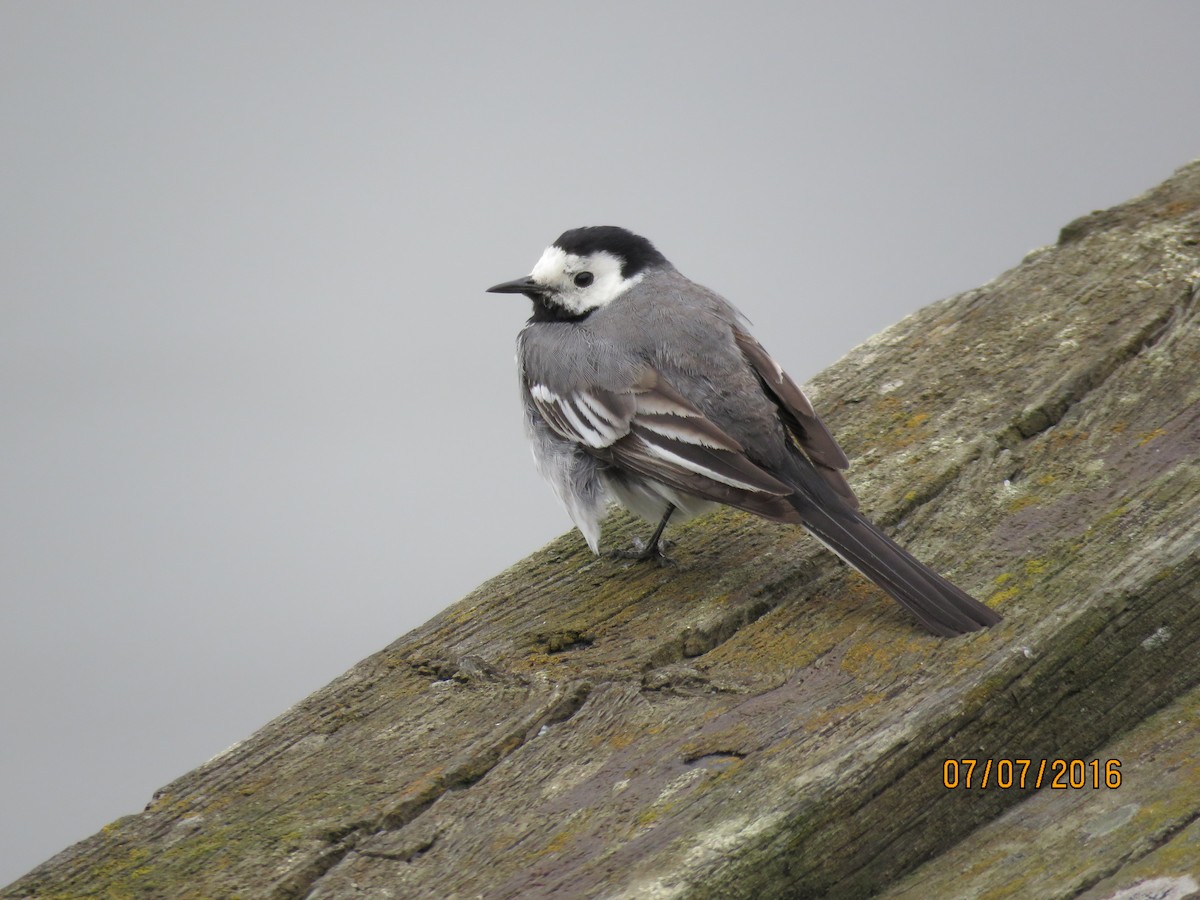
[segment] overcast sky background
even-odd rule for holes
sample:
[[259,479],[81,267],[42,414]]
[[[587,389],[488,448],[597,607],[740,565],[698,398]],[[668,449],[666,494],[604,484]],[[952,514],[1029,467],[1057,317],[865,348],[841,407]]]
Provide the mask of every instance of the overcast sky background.
[[619,223],[648,235],[688,275],[725,293],[755,322],[757,335],[797,378],[808,378],[872,334],[928,302],[994,278],[1076,216],[1147,190],[1200,152],[1199,4],[1191,3],[508,3],[61,3],[0,1],[0,756],[0,885],[116,817],[141,810],[155,789],[202,762],[570,525],[532,467],[519,422],[512,343],[528,312],[525,298],[483,294],[488,285],[527,273],[544,246],[569,226]]

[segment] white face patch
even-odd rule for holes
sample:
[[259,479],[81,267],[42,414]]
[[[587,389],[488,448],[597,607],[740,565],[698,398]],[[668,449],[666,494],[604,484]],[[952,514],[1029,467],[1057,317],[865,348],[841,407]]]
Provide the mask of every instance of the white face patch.
[[[570,254],[553,244],[545,250],[532,271],[531,276],[537,283],[551,289],[550,301],[573,314],[579,315],[607,305],[643,279],[642,272],[627,279],[621,276],[622,259],[603,250],[586,256]],[[576,278],[583,273],[591,273],[591,282],[577,285]]]

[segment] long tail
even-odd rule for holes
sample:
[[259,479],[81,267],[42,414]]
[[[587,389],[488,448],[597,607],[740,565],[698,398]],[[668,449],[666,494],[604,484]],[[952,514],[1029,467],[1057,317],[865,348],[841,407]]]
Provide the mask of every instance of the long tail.
[[838,556],[885,591],[917,617],[923,625],[936,634],[949,637],[988,627],[1002,621],[1000,616],[919,561],[889,538],[876,526],[846,504],[834,502],[832,510],[827,503],[814,504],[801,501],[796,504],[806,528]]

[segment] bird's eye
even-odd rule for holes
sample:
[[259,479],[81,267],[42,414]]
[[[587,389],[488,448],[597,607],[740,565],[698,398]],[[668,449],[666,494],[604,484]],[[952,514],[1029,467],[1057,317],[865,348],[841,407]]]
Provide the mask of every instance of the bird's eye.
[[575,285],[579,287],[585,287],[589,285],[593,282],[594,278],[593,274],[587,271],[583,271],[575,275],[573,280]]

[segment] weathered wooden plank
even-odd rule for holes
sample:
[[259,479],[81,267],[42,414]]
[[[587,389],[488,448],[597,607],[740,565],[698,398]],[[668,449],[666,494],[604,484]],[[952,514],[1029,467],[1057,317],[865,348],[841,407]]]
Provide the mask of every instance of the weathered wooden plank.
[[[659,897],[864,896],[890,885],[1024,798],[1019,791],[952,791],[941,786],[944,758],[1086,757],[1200,681],[1200,327],[1200,164],[1192,164],[1143,197],[1069,225],[1061,239],[989,285],[926,308],[858,348],[814,381],[814,399],[854,460],[852,479],[868,510],[906,545],[1007,616],[998,628],[948,642],[924,634],[882,595],[795,530],[726,511],[677,529],[679,571],[592,558],[576,534],[560,538],[320,691],[237,747],[165,788],[144,813],[120,820],[54,858],[3,892],[5,897],[342,897]],[[608,539],[629,540],[628,523]]]
[[[1193,689],[1130,732],[1097,751],[1094,756],[1104,765],[1116,760],[1120,766],[1101,773],[1100,788],[1095,787],[1091,768],[1083,768],[1080,789],[1072,789],[1070,770],[1065,780],[1066,788],[1041,790],[936,859],[924,865],[882,896],[892,900],[923,900],[930,897],[974,897],[1109,898],[1119,891],[1141,890],[1140,897],[1183,898],[1200,893],[1200,689]],[[1146,652],[1164,652],[1171,638],[1164,636],[1162,644],[1151,638]]]

